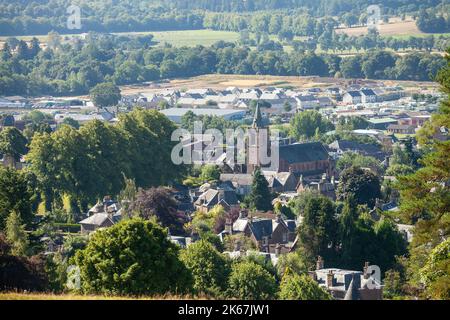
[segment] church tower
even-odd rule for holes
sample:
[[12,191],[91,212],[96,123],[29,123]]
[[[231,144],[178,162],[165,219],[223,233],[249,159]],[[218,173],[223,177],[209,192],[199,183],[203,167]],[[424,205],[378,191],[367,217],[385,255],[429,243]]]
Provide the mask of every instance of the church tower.
[[247,173],[252,174],[256,168],[260,166],[260,149],[261,145],[259,133],[260,133],[260,129],[264,128],[263,121],[260,109],[259,103],[257,103],[256,107],[253,121],[252,126],[249,131],[249,134],[247,142]]

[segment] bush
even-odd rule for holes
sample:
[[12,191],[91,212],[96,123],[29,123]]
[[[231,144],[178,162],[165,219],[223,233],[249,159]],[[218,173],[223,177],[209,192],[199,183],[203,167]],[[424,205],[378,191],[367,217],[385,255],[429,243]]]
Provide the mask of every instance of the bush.
[[220,295],[220,293],[225,291],[227,283],[227,278],[230,272],[229,265],[224,255],[217,251],[215,247],[209,242],[205,240],[200,240],[181,252],[180,258],[192,274],[194,281],[193,289],[198,293],[205,293],[213,295]]
[[74,259],[76,264],[80,268],[81,284],[81,290],[86,293],[95,293],[129,295],[184,293],[190,289],[192,279],[187,269],[178,259],[178,247],[168,240],[166,231],[153,221],[145,221],[141,219],[130,219],[121,222],[107,229],[96,231],[92,236],[86,248],[76,252]]
[[311,278],[305,274],[301,275],[295,274],[291,274],[290,275],[288,271],[283,278],[280,287],[280,291],[279,295],[280,299],[287,300],[330,300],[331,296],[324,290]]
[[251,261],[236,262],[232,268],[228,283],[229,285],[228,293],[230,297],[248,300],[257,300],[272,299],[276,296],[277,287],[275,278],[261,266]]

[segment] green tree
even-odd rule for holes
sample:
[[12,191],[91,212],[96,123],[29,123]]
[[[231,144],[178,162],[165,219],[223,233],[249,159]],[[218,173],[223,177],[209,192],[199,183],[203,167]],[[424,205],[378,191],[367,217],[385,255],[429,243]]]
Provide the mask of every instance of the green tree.
[[320,288],[316,281],[315,281],[308,275],[304,274],[300,275],[287,272],[283,277],[280,286],[279,298],[283,300],[330,300],[332,299],[329,293],[327,293],[324,289]]
[[[448,65],[439,73],[438,80],[441,85],[441,90],[447,97],[443,100],[437,113],[433,115],[429,125],[422,129],[419,145],[432,151],[422,157],[421,162],[423,166],[412,175],[398,177],[399,182],[397,186],[400,190],[401,202],[399,217],[405,222],[414,224],[414,235],[410,247],[410,257],[406,264],[409,284],[417,288],[422,288],[423,282],[420,278],[420,271],[426,264],[432,250],[448,238],[450,227],[449,217],[450,207],[450,188],[448,184],[450,177],[450,140],[442,141],[435,139],[434,135],[443,127],[450,128],[450,61],[447,56]],[[448,279],[450,274],[448,267],[442,279]],[[447,286],[448,295],[448,281],[442,281],[442,290]],[[435,283],[438,289],[439,283]]]
[[268,183],[266,179],[259,168],[256,168],[253,174],[253,180],[251,188],[251,192],[248,197],[249,201],[250,207],[258,210],[267,211],[272,210],[272,196],[268,187]]
[[96,293],[126,295],[134,295],[176,293],[183,293],[190,289],[192,279],[188,271],[178,258],[178,249],[176,245],[171,243],[167,237],[167,233],[159,226],[153,222],[140,219],[130,219],[121,222],[107,229],[96,232],[92,235],[86,248],[76,252],[74,260],[80,271],[82,291],[88,293]]
[[27,147],[27,140],[19,130],[13,127],[5,127],[0,133],[0,153],[6,155],[13,157],[18,162],[21,156],[26,154],[28,150]]
[[6,226],[5,231],[7,240],[11,246],[11,252],[13,255],[22,256],[27,254],[28,248],[28,236],[25,230],[25,225],[23,225],[21,220],[20,215],[17,211],[12,211],[9,215],[6,220]]
[[67,117],[62,121],[62,125],[63,124],[69,125],[76,129],[79,129],[80,125],[79,122],[70,117]]
[[328,131],[333,129],[333,125],[327,120],[323,118],[321,114],[316,111],[307,110],[296,114],[292,119],[290,123],[291,128],[290,133],[291,136],[298,140],[305,140],[311,138],[315,136],[317,129],[319,133],[324,133]]
[[227,286],[227,279],[230,272],[230,267],[228,262],[224,255],[217,251],[215,247],[210,243],[204,240],[200,240],[190,245],[185,249],[181,251],[180,256],[181,261],[185,264],[187,268],[192,274],[194,282],[193,288],[196,292],[209,294],[213,296],[220,296],[221,293],[224,292]]
[[372,172],[358,167],[351,167],[346,169],[342,172],[336,194],[339,200],[345,200],[351,193],[355,198],[357,204],[367,204],[371,208],[375,205],[375,201],[377,198],[381,198],[381,185],[378,176]]
[[32,194],[29,189],[25,174],[14,169],[1,167],[0,165],[0,230],[4,230],[7,217],[11,211],[17,212],[25,224],[30,223],[32,218],[31,205],[31,200]]
[[260,300],[271,299],[275,297],[277,289],[276,280],[270,273],[261,266],[253,262],[247,261],[242,262],[237,262],[232,265],[232,270],[228,282],[228,295],[233,298],[248,300]]
[[375,158],[370,156],[366,156],[353,152],[346,152],[337,160],[336,166],[340,171],[344,170],[353,166],[360,167],[369,168],[380,174],[383,172],[383,167],[380,161]]
[[92,101],[96,107],[101,108],[113,106],[117,105],[121,97],[120,89],[112,83],[101,83],[98,84],[90,90],[89,94]]
[[437,299],[446,300],[450,299],[450,283],[449,279],[450,267],[450,239],[447,239],[433,249],[428,257],[424,266],[420,271],[420,275],[422,282],[425,286],[426,293],[432,299]]
[[206,165],[202,166],[200,177],[203,181],[218,181],[220,178],[220,168],[216,165]]
[[309,263],[314,262],[317,256],[322,256],[327,262],[331,264],[336,261],[335,247],[338,241],[336,228],[337,222],[335,214],[335,205],[331,200],[321,195],[314,195],[306,199],[303,211],[303,220],[298,229],[299,248]]

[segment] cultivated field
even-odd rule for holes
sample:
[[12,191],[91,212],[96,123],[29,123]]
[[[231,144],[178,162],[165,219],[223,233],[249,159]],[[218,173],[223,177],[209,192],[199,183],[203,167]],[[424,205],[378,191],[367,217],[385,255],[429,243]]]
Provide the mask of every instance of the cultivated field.
[[[423,37],[430,35],[439,35],[450,36],[449,33],[438,34],[424,33],[417,28],[416,23],[411,17],[406,18],[403,22],[400,18],[396,17],[397,18],[391,18],[388,23],[380,22],[378,30],[381,36],[392,36],[400,38],[405,38],[410,36]],[[358,27],[344,28],[342,27],[336,30],[337,33],[345,33],[352,36],[356,36],[363,35],[368,33],[368,28],[364,26],[365,27]]]

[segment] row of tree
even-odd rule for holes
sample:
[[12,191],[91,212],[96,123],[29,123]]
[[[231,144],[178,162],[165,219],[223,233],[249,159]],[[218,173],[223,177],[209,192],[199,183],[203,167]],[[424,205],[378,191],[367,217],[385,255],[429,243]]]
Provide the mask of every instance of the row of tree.
[[400,56],[389,52],[376,50],[346,58],[330,54],[318,54],[300,51],[286,52],[280,47],[265,46],[259,50],[224,42],[220,42],[210,47],[203,46],[175,48],[169,47],[147,48],[147,42],[141,43],[141,48],[124,51],[114,47],[115,41],[100,37],[94,37],[83,44],[63,44],[53,49],[39,50],[38,42],[35,38],[29,46],[21,40],[14,51],[9,46],[5,46],[0,53],[0,68],[2,72],[0,79],[0,91],[6,95],[63,95],[84,94],[97,84],[103,82],[113,82],[119,85],[177,77],[187,77],[213,73],[232,74],[257,74],[309,76],[313,75],[352,78],[364,78],[414,80],[431,80],[445,63],[442,56],[425,53],[413,53]]

